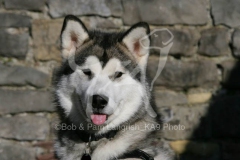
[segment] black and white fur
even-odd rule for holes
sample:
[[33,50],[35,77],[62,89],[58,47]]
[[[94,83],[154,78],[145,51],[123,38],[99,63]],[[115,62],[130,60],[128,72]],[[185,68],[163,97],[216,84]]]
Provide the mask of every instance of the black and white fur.
[[[150,31],[148,24],[141,22],[134,25],[125,32],[114,32],[88,31],[82,22],[75,16],[67,16],[64,21],[61,36],[61,42],[63,62],[55,74],[53,80],[55,100],[60,119],[60,125],[63,124],[80,126],[82,124],[84,127],[84,132],[97,135],[109,132],[109,128],[126,127],[129,125],[134,125],[140,127],[135,130],[118,130],[117,134],[111,139],[104,138],[97,141],[91,142],[91,154],[92,160],[107,160],[116,159],[123,154],[136,149],[140,149],[152,156],[157,160],[172,160],[172,152],[168,151],[166,146],[160,140],[160,131],[154,128],[146,129],[146,125],[157,125],[158,123],[154,117],[148,112],[154,105],[148,86],[145,73],[149,52],[147,48],[150,44],[150,38],[144,38],[140,45],[140,40],[148,35]],[[80,159],[84,153],[86,148],[86,143],[81,140],[81,133],[76,130],[59,130],[57,134],[57,139],[55,145],[55,151],[57,159],[66,160],[73,160]],[[102,110],[98,110],[99,113],[108,115],[107,119],[100,129],[87,128],[90,126],[100,127],[92,123],[89,117],[95,112],[91,104],[91,97],[96,94],[103,95],[108,98],[108,103]],[[72,66],[71,62],[76,63]],[[72,57],[73,61],[69,61]]]

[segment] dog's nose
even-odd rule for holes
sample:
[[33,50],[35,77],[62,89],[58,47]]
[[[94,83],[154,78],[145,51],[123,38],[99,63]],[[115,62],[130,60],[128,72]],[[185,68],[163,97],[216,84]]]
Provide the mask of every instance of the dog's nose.
[[108,102],[107,98],[99,95],[93,95],[92,100],[92,107],[98,109],[102,109],[106,106]]

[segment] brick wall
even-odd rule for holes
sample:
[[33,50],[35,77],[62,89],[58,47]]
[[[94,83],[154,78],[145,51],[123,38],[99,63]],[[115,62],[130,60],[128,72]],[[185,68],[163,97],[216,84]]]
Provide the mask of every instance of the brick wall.
[[[87,1],[73,0],[68,1],[64,0],[0,0],[0,160],[16,159],[20,160],[33,159],[52,159],[53,125],[57,118],[51,103],[50,87],[52,72],[61,60],[59,45],[59,36],[63,18],[66,14],[73,14],[80,17],[88,28],[96,29],[118,30],[123,29],[139,21],[145,21],[150,24],[152,29],[168,28],[174,35],[173,44],[164,69],[155,83],[155,95],[158,108],[166,122],[163,135],[165,140],[169,143],[176,152],[180,160],[236,160],[240,159],[239,151],[240,147],[240,66],[238,60],[240,56],[240,0],[234,0],[151,0],[147,1],[139,0],[91,0]],[[159,50],[152,50],[148,67],[150,79],[154,77],[156,72],[159,58]],[[152,46],[162,46],[162,41],[168,37],[164,33],[159,33],[159,38],[153,38]],[[184,130],[176,127],[180,125]]]

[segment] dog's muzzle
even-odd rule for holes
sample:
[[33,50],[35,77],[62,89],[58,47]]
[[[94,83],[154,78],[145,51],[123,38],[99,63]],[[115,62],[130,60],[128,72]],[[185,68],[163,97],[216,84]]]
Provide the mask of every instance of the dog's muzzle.
[[97,125],[101,125],[105,123],[107,119],[107,114],[102,113],[102,110],[107,106],[108,102],[108,98],[104,96],[100,95],[93,95],[92,98],[92,102],[93,114],[91,115],[91,119],[94,124]]

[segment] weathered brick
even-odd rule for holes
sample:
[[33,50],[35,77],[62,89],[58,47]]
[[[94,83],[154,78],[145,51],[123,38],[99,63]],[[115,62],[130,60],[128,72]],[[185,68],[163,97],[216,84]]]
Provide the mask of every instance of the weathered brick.
[[53,143],[54,145],[53,141],[46,141],[42,142],[38,142],[32,145],[35,147],[39,147],[43,148],[47,150],[53,150]]
[[55,158],[54,153],[46,153],[48,154],[38,155],[36,159],[39,160],[58,160],[56,159]]
[[18,1],[20,0],[4,0],[5,4],[5,7],[8,9],[21,9],[32,10],[41,11],[43,8],[45,4],[45,0],[24,0]]
[[87,28],[99,30],[97,29],[120,29],[122,25],[122,23],[118,20],[114,19],[113,21],[113,19],[109,19],[100,17],[95,17],[96,16],[92,17],[82,17],[81,19],[86,26]]
[[217,152],[220,148],[218,144],[216,143],[202,142],[190,141],[184,140],[180,140],[182,141],[174,141],[170,142],[170,145],[175,152],[179,154],[188,153],[189,153],[200,156],[208,156],[213,154]]
[[193,94],[188,94],[187,99],[188,97],[188,103],[205,103],[210,101],[212,97],[212,94],[210,93],[191,93]]
[[[199,37],[200,39],[200,34],[197,32],[191,29],[169,29],[173,36],[173,41],[172,39],[173,44],[169,52],[170,55],[177,55],[190,56],[194,54],[195,52],[198,41]],[[168,45],[164,46],[163,43],[169,41],[171,37],[170,33],[165,30],[159,30],[162,28],[157,28],[153,30],[153,34],[151,37],[151,42],[152,40],[151,46],[154,47],[158,47],[163,48],[167,46]],[[154,49],[154,52],[159,52],[160,54],[160,50],[158,49]]]
[[[157,79],[154,84],[157,85],[173,88],[181,88],[200,87],[198,86],[205,87],[212,87],[217,85],[218,84],[218,80],[217,69],[216,65],[209,61],[202,61],[198,60],[200,61],[190,61],[186,62],[180,61],[167,61],[165,66],[160,75]],[[157,71],[159,58],[154,56],[149,58],[148,65],[148,70],[149,76],[152,80],[155,76]],[[159,62],[163,64],[163,60]]]
[[208,29],[201,32],[200,46],[199,47],[198,53],[204,55],[210,56],[214,56],[229,55],[231,52],[229,47],[230,35],[229,31],[225,28],[210,28],[212,29]]
[[214,19],[214,23],[215,25],[222,24],[233,27],[239,27],[240,25],[239,16],[240,18],[240,10],[239,5],[240,7],[240,1],[238,0],[232,0],[228,1],[224,0],[211,0],[210,3],[211,1],[213,19]]
[[37,91],[21,90],[17,91],[5,90],[0,90],[0,103],[1,101],[0,108],[0,114],[16,113],[27,112],[38,112],[45,111],[49,112],[54,111],[54,108],[52,104],[51,97],[52,97],[50,93],[45,91]]
[[0,68],[1,72],[0,77],[0,83],[1,87],[3,85],[13,86],[15,85],[19,86],[30,85],[38,87],[44,87],[48,85],[49,83],[49,75],[46,74],[33,68],[31,68],[20,66],[7,66],[0,63]]
[[154,93],[154,95],[157,107],[162,107],[171,106],[179,104],[185,104],[187,103],[187,99],[186,95],[185,95],[182,93],[178,93],[171,91],[166,91],[156,90]]
[[106,5],[110,10],[113,16],[121,17],[120,16],[122,15],[123,11],[122,4],[121,0],[114,0],[116,1],[109,0],[105,0]]
[[238,58],[240,58],[240,30],[238,29],[237,28],[234,32],[232,37],[234,38],[232,38],[233,40],[232,44],[233,48],[233,55]]
[[200,106],[196,106],[192,107],[184,106],[179,107],[179,106],[172,107],[166,108],[161,109],[161,113],[164,113],[162,118],[166,121],[163,125],[163,137],[164,137],[171,140],[182,140],[186,139],[205,138],[210,138],[212,133],[211,128],[210,117],[206,116],[205,116],[208,112],[209,106],[207,105],[202,105]]
[[3,56],[10,57],[25,58],[26,55],[28,50],[28,41],[29,33],[24,31],[20,31],[16,29],[0,29],[0,55]]
[[119,16],[122,14],[122,10],[121,1],[119,0],[114,1],[106,0],[102,0],[96,1],[92,0],[88,1],[80,0],[82,1],[76,0],[67,1],[63,0],[49,0],[48,2],[50,15],[55,18],[60,17],[67,16],[65,15],[72,14],[77,16],[80,15],[92,15],[109,16],[113,15],[114,16]]
[[1,20],[0,27],[30,27],[31,25],[31,17],[24,15],[9,13],[0,13],[0,18]]
[[[34,149],[20,145],[20,144],[13,143],[1,142],[0,145],[0,153],[1,151],[0,158],[2,160],[31,160],[35,160]],[[10,125],[12,125],[11,123]]]
[[63,21],[61,20],[56,20],[50,21],[52,20],[45,20],[41,19],[39,20],[34,20],[32,25],[33,43],[34,55],[36,59],[41,60],[45,60],[43,61],[50,60],[54,60],[61,61],[60,46],[60,37],[61,29]]
[[23,116],[3,117],[0,118],[0,129],[1,127],[0,137],[7,138],[15,139],[20,140],[45,140],[47,137],[49,133],[50,127],[48,122],[46,118],[44,117],[37,116],[33,115],[27,115]]
[[141,1],[137,0],[133,0],[131,1],[127,0],[123,0],[123,20],[125,24],[130,25],[140,21],[145,21],[151,24],[158,24],[156,25],[162,24],[166,25],[167,24],[190,24],[195,25],[200,24],[206,24],[208,19],[207,16],[208,15],[206,7],[206,1],[202,0],[179,0],[177,1],[161,0]]

